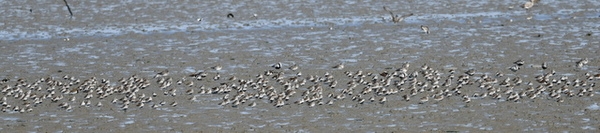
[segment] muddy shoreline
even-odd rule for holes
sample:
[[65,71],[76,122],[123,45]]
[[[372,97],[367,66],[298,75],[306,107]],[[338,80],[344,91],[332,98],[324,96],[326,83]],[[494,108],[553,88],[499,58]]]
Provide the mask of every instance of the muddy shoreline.
[[[373,132],[551,132],[559,131],[593,132],[598,130],[599,93],[594,85],[599,79],[590,77],[600,73],[598,57],[600,47],[598,2],[544,1],[528,10],[519,7],[523,2],[458,1],[454,3],[439,1],[373,2],[333,1],[299,3],[295,2],[274,2],[270,3],[227,1],[197,3],[189,2],[165,3],[161,2],[69,1],[75,17],[69,19],[65,4],[48,1],[29,2],[7,1],[0,3],[3,15],[0,36],[0,79],[8,79],[0,87],[23,91],[7,91],[0,94],[11,107],[2,106],[7,112],[0,112],[0,131],[35,132],[145,132],[311,132],[334,131]],[[267,98],[251,98],[235,108],[231,103],[220,106],[226,94],[232,100],[239,92],[201,94],[201,92],[226,84],[238,84],[240,79],[259,81],[258,75],[263,75],[277,93],[285,92],[285,85],[278,83],[278,79],[263,74],[270,70],[276,75],[281,71],[285,81],[296,84],[292,79],[308,79],[312,76],[324,77],[328,74],[338,83],[337,87],[330,87],[332,82],[310,82],[295,89],[296,93],[279,108]],[[383,86],[392,90],[402,88],[406,90],[384,95],[368,93],[357,99],[366,99],[363,104],[351,98],[362,92],[363,88],[377,86],[369,83],[358,84],[351,95],[342,93],[350,81],[359,82],[346,73],[364,72],[363,80],[384,79],[383,73],[394,73],[405,63],[411,63],[406,74],[419,73],[416,79],[424,91],[419,92],[406,101],[402,96],[411,94],[408,78],[393,77],[392,82],[407,80],[406,84]],[[140,107],[129,92],[115,93],[101,99],[96,89],[92,98],[85,98],[89,92],[82,88],[76,95],[59,91],[64,86],[39,83],[43,91],[28,88],[34,83],[48,77],[56,81],[68,84],[78,78],[80,82],[67,87],[70,91],[94,77],[97,82],[95,88],[101,88],[103,78],[111,82],[105,86],[117,88],[124,84],[118,80],[130,78],[150,83],[148,87],[138,90],[135,97],[154,98]],[[451,75],[455,75],[454,81],[472,68],[476,72],[469,79],[474,83],[462,87],[459,94],[452,94],[439,101],[433,100],[439,91],[456,88],[458,82],[431,90],[435,84],[429,81],[421,70],[425,64],[439,79],[439,86]],[[476,81],[485,75],[499,81],[491,84],[501,95],[500,99],[475,97],[475,93],[489,93]],[[302,94],[316,84],[322,87],[321,105],[310,106],[310,102],[299,104],[293,103],[303,98]],[[511,87],[515,93],[530,93],[527,88],[543,86],[547,89],[536,98],[522,96],[515,102],[508,98],[514,92],[506,92]],[[567,76],[571,84],[554,82],[552,87],[536,81],[536,76],[548,74],[555,70],[555,74],[548,77],[549,83]],[[396,14],[415,13],[399,23],[393,23],[388,13],[381,8],[388,5]],[[170,74],[165,79],[172,78],[172,85],[163,89],[155,75],[166,69]],[[564,86],[575,93],[585,89],[585,95],[569,97],[568,91],[561,91],[559,99],[550,95]],[[28,90],[38,98],[55,92],[40,104],[34,104],[34,98],[20,100]],[[499,84],[509,77],[512,84],[517,77],[523,82],[507,87]],[[200,81],[188,75],[204,71],[208,75]],[[526,61],[516,72],[510,70],[516,60]],[[431,33],[427,34],[421,30],[420,25],[429,26]],[[588,62],[579,68],[577,63],[587,58]],[[271,66],[279,62],[283,65],[280,70]],[[61,95],[65,97],[53,103],[51,99]],[[429,102],[421,103],[421,97],[430,97]],[[287,69],[293,65],[299,65],[298,71]],[[23,113],[14,109],[15,105],[25,109]],[[345,64],[343,69],[331,68],[339,64]],[[71,106],[70,110],[61,107],[64,102]],[[548,69],[539,68],[542,63],[548,63]],[[261,92],[250,88],[248,94]],[[228,13],[234,14],[236,18],[226,18]],[[585,82],[575,86],[575,79]],[[345,95],[344,99],[335,99],[340,94]],[[471,98],[470,102],[464,102],[464,96]],[[112,103],[113,99],[128,99]],[[164,101],[165,105],[151,107]],[[177,84],[183,77],[187,80]],[[215,71],[214,66],[223,66]],[[386,102],[377,102],[385,97]],[[234,75],[237,79],[229,82]],[[56,90],[46,90],[54,86]],[[496,76],[500,72],[505,76]]]

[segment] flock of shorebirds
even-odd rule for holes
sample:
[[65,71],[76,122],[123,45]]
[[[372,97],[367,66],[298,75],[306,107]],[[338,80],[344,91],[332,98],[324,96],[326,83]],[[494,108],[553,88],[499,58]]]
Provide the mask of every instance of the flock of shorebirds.
[[[331,105],[343,101],[353,101],[357,105],[371,103],[383,104],[414,101],[419,104],[436,104],[446,99],[456,99],[465,103],[469,103],[476,99],[491,99],[501,101],[523,102],[538,100],[553,100],[561,102],[572,97],[590,97],[597,93],[594,89],[596,82],[600,78],[600,74],[593,74],[587,73],[573,77],[562,75],[557,75],[555,70],[549,70],[548,63],[530,66],[545,71],[531,79],[524,79],[530,76],[520,76],[517,72],[524,67],[525,61],[519,60],[514,62],[508,69],[515,74],[505,75],[501,70],[492,75],[484,72],[478,72],[474,69],[467,69],[462,72],[456,69],[439,70],[424,64],[418,68],[412,67],[409,63],[405,63],[395,70],[378,72],[358,71],[344,71],[344,63],[332,67],[333,71],[328,71],[321,74],[302,74],[299,65],[295,64],[285,68],[283,63],[275,63],[269,69],[248,78],[242,78],[231,75],[222,79],[220,71],[224,68],[219,65],[212,67],[213,71],[203,71],[183,76],[172,76],[167,69],[159,72],[153,77],[147,78],[136,75],[121,78],[115,82],[108,79],[92,77],[85,79],[67,75],[60,77],[43,77],[36,80],[21,78],[15,80],[7,78],[0,81],[1,90],[0,97],[1,111],[26,113],[38,108],[63,109],[69,111],[79,108],[97,108],[108,107],[126,111],[132,108],[151,108],[174,107],[178,105],[178,101],[174,97],[183,96],[193,103],[199,102],[198,97],[219,97],[218,105],[235,107],[244,106],[253,107],[262,104],[272,105],[278,107],[297,105],[306,105],[310,107],[321,105]],[[400,16],[396,15],[386,7],[383,8],[391,14],[393,23],[401,22],[404,18],[414,15],[412,13]],[[581,68],[590,62],[586,57],[574,63],[574,67]],[[521,7],[529,9],[540,0],[532,0]],[[429,27],[421,26],[422,30],[429,34]]]
[[[477,99],[486,99],[494,101],[528,102],[538,100],[552,100],[561,102],[572,97],[590,97],[597,93],[594,89],[596,82],[600,78],[600,74],[592,74],[588,73],[572,76],[561,75],[548,68],[547,63],[539,65],[531,65],[530,69],[538,69],[544,72],[536,76],[522,76],[517,73],[526,63],[522,60],[517,60],[507,70],[513,74],[505,74],[499,71],[494,74],[483,72],[478,72],[474,69],[466,69],[461,72],[457,69],[438,70],[425,64],[419,67],[413,67],[408,63],[403,64],[395,70],[378,72],[356,71],[345,71],[343,63],[333,66],[330,71],[319,74],[308,75],[302,74],[300,67],[296,64],[286,67],[281,63],[276,63],[263,72],[242,78],[231,75],[222,79],[220,72],[223,67],[219,65],[212,67],[212,71],[204,71],[182,76],[173,76],[166,70],[159,72],[153,77],[146,78],[136,75],[122,78],[114,82],[108,79],[100,79],[93,77],[86,79],[82,79],[72,76],[54,77],[50,76],[37,79],[3,79],[0,83],[1,87],[0,98],[3,112],[16,112],[27,113],[39,108],[46,109],[61,109],[69,111],[79,108],[106,108],[126,111],[134,108],[139,109],[144,107],[157,109],[177,106],[179,102],[200,103],[199,97],[214,99],[207,101],[212,102],[220,98],[215,104],[228,107],[253,107],[259,105],[280,107],[284,106],[303,105],[310,107],[321,105],[331,105],[344,101],[357,106],[363,104],[386,104],[395,105],[412,102],[416,104],[437,104],[447,99],[455,99],[451,103],[462,103],[467,104]],[[589,61],[586,57],[574,63],[572,67],[583,68]],[[173,97],[185,97],[178,101]],[[530,80],[526,77],[535,77]]]

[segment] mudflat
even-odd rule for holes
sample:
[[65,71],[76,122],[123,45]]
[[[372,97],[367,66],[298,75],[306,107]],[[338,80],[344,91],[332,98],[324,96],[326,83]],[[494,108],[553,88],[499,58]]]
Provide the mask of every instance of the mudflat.
[[[0,70],[2,106],[0,131],[33,132],[299,132],[347,131],[372,132],[597,132],[600,106],[596,84],[600,78],[599,43],[600,3],[593,1],[542,1],[527,9],[520,7],[526,2],[500,1],[496,2],[480,1],[378,1],[327,1],[297,2],[291,1],[271,2],[220,1],[192,2],[186,1],[168,2],[67,1],[73,13],[71,17],[63,1],[0,1],[0,10],[2,23],[0,33]],[[395,23],[391,16],[411,14]],[[428,27],[429,33],[423,31],[422,26]]]

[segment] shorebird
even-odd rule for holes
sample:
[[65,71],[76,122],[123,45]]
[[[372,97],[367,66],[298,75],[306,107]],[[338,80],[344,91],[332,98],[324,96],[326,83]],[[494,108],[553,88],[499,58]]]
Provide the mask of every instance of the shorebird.
[[463,98],[463,102],[468,103],[472,100],[468,97],[470,96],[464,95]]
[[197,100],[196,96],[193,96],[188,99],[188,100],[193,102],[196,101],[197,101]]
[[429,96],[425,96],[421,98],[420,97],[420,101],[419,104],[423,104],[427,102],[428,102],[429,98]]
[[307,101],[303,98],[301,98],[293,103],[298,104],[302,104],[306,102]]
[[86,100],[85,105],[86,107],[90,107],[92,103],[91,102],[90,100]]
[[435,95],[434,98],[435,101],[438,102],[444,99],[444,95]]
[[342,63],[341,63],[337,65],[332,67],[332,68],[339,69],[343,69],[344,68],[344,64]]
[[386,99],[388,98],[384,97],[380,99],[379,102],[379,103],[383,104],[388,100]]
[[340,95],[337,95],[336,94],[335,99],[341,100],[345,98],[345,95],[343,94],[338,94]]
[[315,101],[313,101],[309,103],[309,107],[314,107],[315,106],[317,102]]
[[[64,102],[58,105],[60,108],[65,108],[70,105],[66,102]],[[3,105],[9,107],[11,106],[5,105]]]
[[337,80],[334,80],[334,81],[330,83],[329,87],[334,88],[335,88],[338,83]]
[[562,103],[563,101],[564,103],[564,99],[562,98],[558,98],[557,101],[558,102]]
[[359,104],[363,104],[365,101],[365,99],[363,98],[358,98],[358,102]]
[[220,79],[220,74],[218,72],[213,78],[214,81],[216,81]]
[[410,101],[410,96],[408,95],[404,95],[402,96],[405,101]]
[[186,94],[191,95],[194,93],[194,89],[192,88],[191,88],[187,90],[186,93]]
[[121,106],[121,109],[125,111],[128,109],[128,104],[123,104],[125,105]]
[[404,18],[414,15],[415,14],[411,13],[404,15],[400,16],[396,15],[394,15],[394,13],[385,6],[383,6],[384,10],[389,12],[391,16],[392,22],[397,23],[403,21]]
[[156,74],[154,77],[155,78],[168,76],[169,74],[169,73],[168,69],[166,69]]
[[230,100],[228,99],[224,99],[221,103],[217,104],[223,106],[229,104],[230,102]]
[[428,27],[429,26],[425,26],[421,25],[421,29],[427,34],[431,33],[430,32],[430,31]]
[[333,105],[334,104],[334,100],[332,100],[334,99],[330,100],[325,104],[329,105]]
[[73,106],[69,105],[67,106],[66,106],[65,110],[68,111],[72,111],[72,107]]
[[521,6],[522,8],[529,9],[533,7],[534,5],[534,4],[539,2],[539,0],[529,0],[531,1],[527,2]]
[[518,59],[520,60],[515,61],[514,64],[520,66],[521,66],[525,63],[522,59]]
[[475,69],[470,69],[464,73],[468,75],[470,76],[473,76],[475,73]]
[[293,65],[288,68],[293,71],[295,71],[300,67],[296,64]]
[[143,102],[139,102],[136,106],[139,108],[143,108],[144,107],[144,103]]
[[222,66],[221,65],[218,65],[211,67],[213,69],[217,71],[218,71],[222,69]]
[[588,58],[584,58],[576,62],[576,66],[579,68],[583,67],[583,65],[585,65],[589,63],[589,62]]
[[239,100],[234,100],[232,104],[232,107],[236,107],[241,104],[241,101]]
[[272,67],[276,69],[280,69],[282,66],[281,62],[279,62],[277,63],[272,65]]
[[189,82],[185,82],[185,85],[189,86],[187,87],[191,87],[195,84],[194,83],[192,80],[187,81]]
[[509,67],[509,71],[510,70],[514,72],[518,71],[520,69],[519,65],[515,65],[511,67]]
[[547,69],[548,67],[546,62],[543,62],[541,66],[542,69]]

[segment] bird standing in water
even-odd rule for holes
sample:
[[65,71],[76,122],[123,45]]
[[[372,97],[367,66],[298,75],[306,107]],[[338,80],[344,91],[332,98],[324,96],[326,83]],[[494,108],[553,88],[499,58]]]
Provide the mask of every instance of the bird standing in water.
[[528,10],[528,9],[532,8],[535,4],[539,2],[541,0],[530,0],[530,1],[525,3],[525,4],[522,5],[522,8],[524,8]]
[[421,29],[427,34],[431,33],[430,32],[429,28],[426,26],[421,25]]

